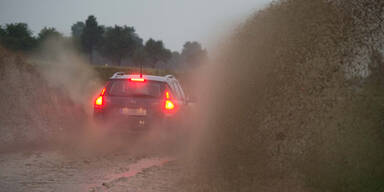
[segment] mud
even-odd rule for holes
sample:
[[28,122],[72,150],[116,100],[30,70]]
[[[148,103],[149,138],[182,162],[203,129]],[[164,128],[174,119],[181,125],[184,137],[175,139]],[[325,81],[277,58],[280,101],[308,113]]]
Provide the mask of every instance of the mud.
[[129,153],[112,153],[96,156],[83,156],[79,155],[73,156],[56,151],[36,151],[34,152],[0,154],[0,186],[2,186],[2,191],[128,191],[169,191],[175,184],[177,180],[175,168],[178,165],[174,158],[167,157],[149,157],[137,155],[133,155]]
[[217,61],[204,71],[207,75],[201,79],[200,84],[205,86],[200,91],[206,95],[200,106],[203,129],[194,158],[195,162],[196,180],[200,180],[197,191],[373,191],[383,190],[384,154],[380,148],[384,145],[383,134],[383,102],[384,94],[382,77],[384,37],[383,1],[363,1],[287,0],[274,2],[267,8],[256,13],[247,20],[219,50]]

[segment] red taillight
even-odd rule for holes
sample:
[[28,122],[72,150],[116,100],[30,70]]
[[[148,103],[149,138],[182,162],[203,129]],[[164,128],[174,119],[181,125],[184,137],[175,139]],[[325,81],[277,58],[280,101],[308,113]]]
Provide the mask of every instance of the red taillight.
[[168,91],[166,91],[166,99],[170,99],[170,95]]
[[100,109],[104,108],[105,102],[104,97],[106,90],[106,88],[103,88],[100,94],[96,99],[94,104],[94,108],[96,109]]
[[105,94],[106,88],[103,88],[100,94],[100,96],[104,96]]
[[101,106],[99,107],[103,106],[104,100],[103,102],[104,98],[103,97],[105,96],[99,96],[95,101],[95,106]]
[[165,109],[168,110],[173,110],[175,107],[172,101],[168,100],[166,100],[165,103]]
[[175,108],[175,104],[172,100],[172,99],[171,95],[169,91],[166,91],[165,94],[165,101],[163,107],[164,107],[164,111],[167,113],[169,113],[174,112]]

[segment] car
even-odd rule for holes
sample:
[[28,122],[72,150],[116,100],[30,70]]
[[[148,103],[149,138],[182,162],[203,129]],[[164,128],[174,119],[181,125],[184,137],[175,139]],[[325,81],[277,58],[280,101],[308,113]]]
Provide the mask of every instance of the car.
[[152,128],[162,127],[173,128],[181,122],[188,110],[188,102],[183,90],[178,80],[173,75],[160,76],[133,74],[129,75],[122,72],[117,72],[110,78],[101,92],[94,102],[94,117],[99,121],[107,123],[112,123],[121,127],[126,130]]

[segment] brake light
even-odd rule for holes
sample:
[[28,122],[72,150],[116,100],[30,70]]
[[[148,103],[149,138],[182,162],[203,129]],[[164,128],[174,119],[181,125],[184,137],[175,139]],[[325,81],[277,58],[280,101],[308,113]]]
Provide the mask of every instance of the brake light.
[[97,106],[102,106],[103,104],[103,96],[100,96],[96,99],[95,104]]
[[94,108],[96,109],[100,109],[104,108],[105,102],[104,97],[106,90],[106,88],[103,88],[100,94],[96,99],[94,104]]
[[100,94],[100,96],[104,96],[105,94],[106,88],[103,88]]
[[129,80],[133,82],[145,82],[145,79],[143,78],[130,78]]
[[175,106],[174,105],[172,101],[168,100],[166,100],[165,103],[165,108],[166,110],[170,110],[174,109]]
[[169,91],[166,91],[165,93],[165,97],[164,108],[166,113],[169,113],[174,111],[175,109],[175,105],[173,101],[172,100],[171,95]]

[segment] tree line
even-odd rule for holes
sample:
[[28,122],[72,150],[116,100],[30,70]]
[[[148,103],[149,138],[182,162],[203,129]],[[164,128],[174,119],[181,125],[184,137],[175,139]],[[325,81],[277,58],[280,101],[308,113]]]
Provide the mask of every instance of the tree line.
[[38,49],[43,43],[49,39],[57,42],[66,41],[73,43],[78,50],[84,54],[87,55],[91,64],[102,64],[139,66],[141,64],[146,67],[159,68],[170,68],[195,67],[200,65],[207,57],[207,52],[198,41],[189,41],[185,43],[181,52],[173,51],[166,48],[161,40],[156,40],[151,38],[144,42],[142,38],[137,33],[134,27],[123,25],[106,26],[98,24],[96,17],[91,15],[84,21],[78,21],[71,26],[71,36],[67,37],[52,27],[44,27],[35,37],[26,23],[13,23],[0,25],[0,42],[1,46],[14,51],[25,52],[29,53]]

